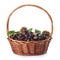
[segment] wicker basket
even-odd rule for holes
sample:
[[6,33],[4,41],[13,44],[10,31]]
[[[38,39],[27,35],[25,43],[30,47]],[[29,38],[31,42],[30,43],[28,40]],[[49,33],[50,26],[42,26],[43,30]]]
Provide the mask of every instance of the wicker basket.
[[50,15],[46,10],[39,6],[30,4],[24,4],[26,5],[22,5],[13,10],[10,14],[7,21],[7,32],[9,31],[9,21],[11,16],[17,9],[27,6],[31,6],[36,7],[44,11],[44,13],[45,11],[48,16],[51,22],[51,37],[48,38],[48,39],[40,41],[20,41],[11,39],[8,34],[7,34],[8,36],[8,40],[14,53],[22,55],[38,55],[46,53],[48,48],[49,44],[50,43],[53,32],[53,23],[52,19]]

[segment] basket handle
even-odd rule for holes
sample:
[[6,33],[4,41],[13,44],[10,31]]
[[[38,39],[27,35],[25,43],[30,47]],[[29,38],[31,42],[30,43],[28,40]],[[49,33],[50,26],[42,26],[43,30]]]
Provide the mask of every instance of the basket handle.
[[[9,29],[9,21],[11,16],[17,9],[27,6],[31,6],[36,7],[44,11],[44,13],[45,11],[48,16],[51,22],[51,36],[52,38],[53,30],[53,21],[51,15],[43,8],[39,6],[30,4],[25,4],[23,5],[22,5],[16,8],[12,11],[8,17],[7,22],[7,33],[8,33]],[[7,35],[8,35],[8,34],[7,34]]]

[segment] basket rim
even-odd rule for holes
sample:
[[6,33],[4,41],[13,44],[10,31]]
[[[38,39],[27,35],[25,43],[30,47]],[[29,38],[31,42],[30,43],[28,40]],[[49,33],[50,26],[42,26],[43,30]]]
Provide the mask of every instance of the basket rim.
[[52,38],[50,36],[48,39],[37,41],[23,41],[15,40],[9,37],[6,39],[11,40],[15,42],[19,42],[28,43],[32,43],[30,42],[35,43],[39,43],[47,41],[50,41],[48,40]]

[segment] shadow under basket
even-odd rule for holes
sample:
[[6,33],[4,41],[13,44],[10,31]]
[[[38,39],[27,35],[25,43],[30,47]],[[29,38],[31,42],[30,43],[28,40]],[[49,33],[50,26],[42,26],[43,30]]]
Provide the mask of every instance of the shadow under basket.
[[10,38],[8,38],[8,40],[11,46],[14,53],[22,55],[38,55],[46,53],[49,45],[50,40],[49,39],[40,41],[20,41],[14,40]]
[[24,4],[26,5],[22,5],[13,10],[8,17],[7,24],[7,33],[9,32],[9,21],[12,14],[18,9],[23,7],[28,6],[36,7],[44,11],[44,13],[45,11],[48,16],[51,22],[51,35],[48,39],[39,41],[20,41],[11,39],[8,34],[7,34],[8,36],[8,40],[11,46],[14,53],[21,55],[40,55],[46,53],[48,49],[49,43],[50,43],[53,32],[53,23],[52,19],[50,15],[46,10],[39,6],[30,4]]

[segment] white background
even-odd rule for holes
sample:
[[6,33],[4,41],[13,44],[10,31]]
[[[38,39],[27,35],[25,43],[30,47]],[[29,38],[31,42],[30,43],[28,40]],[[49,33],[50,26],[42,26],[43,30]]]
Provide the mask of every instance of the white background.
[[[0,60],[60,60],[60,26],[59,28],[60,24],[60,1],[58,0],[0,0]],[[42,7],[48,11],[52,17],[53,18],[54,28],[53,38],[49,46],[47,53],[43,55],[35,56],[22,56],[14,54],[13,53],[11,49],[10,45],[7,39],[6,30],[6,24],[8,16],[12,10],[21,5],[23,5],[24,4],[33,4],[38,5]],[[25,26],[30,27],[28,28],[33,27],[34,29],[37,28],[42,30],[45,29],[47,26],[47,28],[50,32],[50,27],[51,29],[49,22],[50,22],[47,15],[43,15],[46,14],[42,11],[41,10],[42,13],[39,12],[39,9],[34,8],[30,7],[26,7],[28,8],[22,8],[22,10],[18,10],[21,12],[16,13],[16,15],[14,14],[11,18],[10,23],[11,21],[10,25],[10,29],[12,29],[19,30],[22,25]],[[34,13],[35,11],[36,13],[37,14]],[[17,14],[19,13],[19,15]],[[43,27],[44,26],[46,27]]]

